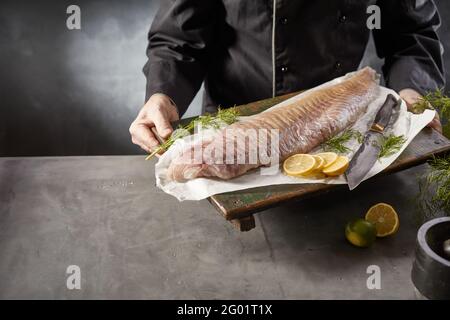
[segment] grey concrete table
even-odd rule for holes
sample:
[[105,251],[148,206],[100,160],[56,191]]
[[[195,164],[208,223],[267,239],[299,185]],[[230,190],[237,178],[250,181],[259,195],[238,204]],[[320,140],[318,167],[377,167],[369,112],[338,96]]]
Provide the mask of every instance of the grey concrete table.
[[[142,157],[124,156],[119,157],[15,158],[0,158],[0,298],[99,299],[202,299],[304,299],[376,299],[414,298],[414,292],[410,277],[417,221],[412,200],[417,191],[416,175],[426,170],[424,166],[367,183],[352,193],[342,190],[317,198],[272,209],[256,217],[258,228],[248,233],[238,232],[216,212],[207,201],[181,203],[156,188],[152,162],[144,162]],[[344,238],[344,226],[348,220],[362,216],[370,206],[378,202],[389,202],[397,208],[401,219],[400,230],[395,237],[379,240],[371,249],[360,249],[350,246]],[[366,285],[368,265],[378,265],[381,269],[381,290],[369,290]],[[81,271],[81,290],[69,290],[66,285],[68,265],[78,265]]]

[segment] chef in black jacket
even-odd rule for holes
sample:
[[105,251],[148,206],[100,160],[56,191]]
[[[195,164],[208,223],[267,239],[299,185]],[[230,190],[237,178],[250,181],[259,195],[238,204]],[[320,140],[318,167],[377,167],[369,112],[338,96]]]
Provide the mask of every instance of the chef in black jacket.
[[[387,86],[397,91],[410,106],[427,91],[442,88],[445,84],[442,56],[442,46],[435,31],[440,24],[439,14],[433,0],[213,0],[163,0],[149,33],[148,61],[144,68],[147,79],[146,103],[130,127],[132,141],[149,153],[158,143],[150,128],[154,126],[161,137],[168,137],[173,129],[169,123],[176,120],[184,113],[203,82],[205,81],[204,110],[211,111],[217,106],[232,106],[313,87],[358,68],[367,44],[371,30],[367,26],[368,6],[377,5],[381,13],[381,28],[372,30],[378,55],[385,59],[383,71]],[[441,125],[438,118],[431,125],[439,130]]]

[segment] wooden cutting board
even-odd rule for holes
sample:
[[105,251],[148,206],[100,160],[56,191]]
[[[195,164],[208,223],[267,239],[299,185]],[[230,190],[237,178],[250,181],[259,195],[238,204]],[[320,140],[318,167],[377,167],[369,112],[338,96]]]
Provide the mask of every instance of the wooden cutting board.
[[[255,227],[255,223],[253,214],[281,204],[290,201],[296,201],[331,191],[337,188],[345,188],[345,185],[307,184],[301,185],[284,185],[268,186],[215,195],[207,199],[222,214],[225,219],[231,221],[240,231],[249,231]],[[442,155],[450,152],[450,141],[433,129],[426,128],[418,135],[395,162],[381,173],[381,175],[389,174],[408,169],[415,166],[421,165],[434,156]],[[286,95],[259,101],[237,107],[241,115],[245,116],[259,113],[293,96],[298,93],[294,93]],[[184,119],[180,122],[187,123],[192,119]]]

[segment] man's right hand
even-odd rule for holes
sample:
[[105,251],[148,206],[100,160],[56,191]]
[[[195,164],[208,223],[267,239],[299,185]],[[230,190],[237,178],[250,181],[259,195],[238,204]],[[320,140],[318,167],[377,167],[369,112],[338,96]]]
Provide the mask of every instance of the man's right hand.
[[155,127],[158,134],[161,138],[168,138],[173,131],[173,129],[170,122],[179,120],[179,117],[177,109],[172,100],[167,96],[163,94],[153,94],[140,111],[136,119],[132,123],[129,129],[133,143],[140,146],[144,150],[150,154],[159,144],[158,140],[152,132],[151,128]]

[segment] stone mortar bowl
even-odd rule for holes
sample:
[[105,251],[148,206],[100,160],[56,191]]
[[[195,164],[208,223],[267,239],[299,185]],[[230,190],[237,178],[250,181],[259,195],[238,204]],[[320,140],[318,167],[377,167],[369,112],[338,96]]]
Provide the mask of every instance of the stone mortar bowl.
[[450,217],[433,219],[422,225],[418,232],[415,255],[415,260],[413,264],[412,275],[412,280],[416,288],[422,296],[428,299],[433,299],[444,300],[450,299],[450,259],[444,251],[444,242],[450,238]]

